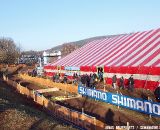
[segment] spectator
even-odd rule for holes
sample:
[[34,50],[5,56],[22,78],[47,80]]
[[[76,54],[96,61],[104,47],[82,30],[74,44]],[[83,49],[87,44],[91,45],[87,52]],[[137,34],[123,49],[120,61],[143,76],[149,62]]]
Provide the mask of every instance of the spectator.
[[103,80],[103,72],[100,71],[98,74],[99,76],[99,81],[102,82]]
[[73,76],[73,83],[76,84],[77,84],[78,80],[78,76],[77,73],[74,73]]
[[94,88],[94,78],[92,74],[90,77],[90,87],[93,88]]
[[78,78],[78,85],[82,86],[82,76],[79,75]]
[[158,102],[160,102],[160,82],[158,86],[155,90],[154,93],[157,103]]
[[88,87],[90,86],[90,78],[87,74],[85,75],[86,87]]
[[33,69],[32,73],[32,77],[36,77],[37,76],[37,72],[36,69]]
[[115,90],[117,86],[116,87],[117,78],[115,74],[112,78],[112,85]]
[[78,78],[78,74],[77,73],[75,74],[76,78]]
[[84,86],[86,82],[85,79],[85,75],[82,75],[81,78],[82,85]]
[[57,73],[55,77],[55,81],[58,82],[59,82],[59,74]]
[[124,80],[123,75],[120,79],[120,89],[124,89]]
[[63,78],[61,73],[60,75],[59,73],[59,82],[61,82]]
[[66,85],[68,78],[67,80],[67,76],[65,74],[63,81]]
[[53,82],[55,82],[56,76],[54,74],[52,78]]
[[34,77],[34,68],[31,73],[31,76]]
[[73,77],[74,80],[76,78],[76,74],[74,72]]
[[94,72],[93,75],[94,79],[97,79],[97,76]]
[[131,75],[129,79],[129,88],[128,89],[132,92],[133,92],[134,86],[134,82],[133,75]]

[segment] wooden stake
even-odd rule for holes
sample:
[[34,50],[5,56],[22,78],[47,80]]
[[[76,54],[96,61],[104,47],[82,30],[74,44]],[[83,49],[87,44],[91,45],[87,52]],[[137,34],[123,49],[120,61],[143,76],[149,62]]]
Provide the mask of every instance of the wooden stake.
[[129,130],[129,122],[127,122],[127,130]]
[[96,117],[94,117],[94,121],[95,129],[96,130]]

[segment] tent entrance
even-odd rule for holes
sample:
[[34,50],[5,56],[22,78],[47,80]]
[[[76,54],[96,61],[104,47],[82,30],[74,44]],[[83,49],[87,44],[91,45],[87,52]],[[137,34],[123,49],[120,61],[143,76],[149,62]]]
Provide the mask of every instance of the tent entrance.
[[103,81],[104,68],[102,67],[97,67],[97,72],[100,83],[101,82]]

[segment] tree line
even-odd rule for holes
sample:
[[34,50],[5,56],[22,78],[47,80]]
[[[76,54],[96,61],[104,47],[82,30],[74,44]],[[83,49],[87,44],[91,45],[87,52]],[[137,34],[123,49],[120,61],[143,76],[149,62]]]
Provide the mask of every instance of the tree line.
[[16,44],[13,39],[9,38],[3,38],[5,37],[1,38],[0,39],[0,64],[14,64],[18,62],[18,60],[20,53],[20,49]]

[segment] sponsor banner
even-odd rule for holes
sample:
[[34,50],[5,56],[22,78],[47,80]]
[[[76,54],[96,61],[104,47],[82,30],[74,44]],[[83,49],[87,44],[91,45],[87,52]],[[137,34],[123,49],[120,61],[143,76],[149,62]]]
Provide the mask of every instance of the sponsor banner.
[[131,97],[118,94],[111,93],[109,92],[105,92],[94,89],[89,88],[82,86],[78,86],[78,93],[82,95],[87,96],[94,99],[98,100],[115,105],[119,106],[136,111],[151,115],[160,117],[160,103],[153,102],[146,100],[145,100],[138,98],[133,98]]
[[66,65],[65,70],[72,71],[80,71],[80,68],[78,67],[71,67],[67,66]]
[[78,67],[65,67],[65,72],[66,70],[65,75],[69,76],[73,76],[74,73],[77,73],[79,76],[80,74],[79,70],[80,72],[80,68]]

